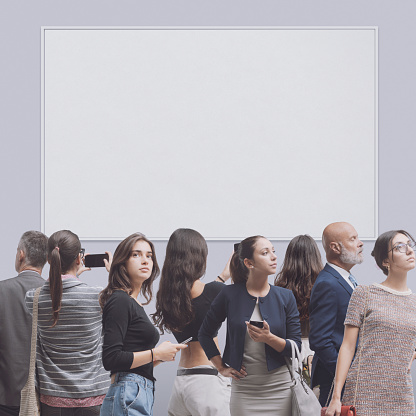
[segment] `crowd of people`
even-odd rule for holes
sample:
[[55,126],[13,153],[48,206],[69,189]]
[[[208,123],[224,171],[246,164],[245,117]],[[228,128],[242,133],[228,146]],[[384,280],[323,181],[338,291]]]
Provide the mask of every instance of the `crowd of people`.
[[[415,415],[415,409],[410,367],[416,355],[416,297],[407,286],[407,273],[415,267],[415,239],[405,230],[392,230],[379,235],[371,254],[386,280],[369,285],[360,285],[350,271],[363,261],[363,244],[351,223],[339,222],[328,225],[323,231],[322,244],[327,259],[324,266],[316,242],[309,235],[299,235],[289,242],[280,271],[273,243],[263,236],[251,236],[239,242],[225,267],[213,281],[203,282],[207,264],[208,246],[202,235],[195,230],[182,228],[175,231],[168,241],[153,313],[148,317],[143,306],[153,299],[153,284],[160,272],[153,243],[141,233],[135,233],[123,240],[104,262],[108,273],[108,285],[104,288],[93,287],[83,282],[85,252],[77,235],[67,230],[55,232],[48,238],[38,230],[25,232],[18,243],[15,265],[18,276],[0,283],[0,416],[19,415],[20,393],[28,377],[31,329],[35,292],[39,288],[36,376],[42,416],[66,416],[79,415],[126,416],[153,415],[155,386],[154,367],[174,359],[181,352],[167,412],[169,416],[224,416],[275,415],[288,416],[292,414],[292,380],[285,357],[292,357],[292,342],[300,348],[304,371],[328,416],[340,416],[341,403],[356,406],[358,416],[393,415]],[[226,320],[225,349],[220,351],[217,332]],[[165,330],[173,334],[175,341],[158,342]],[[48,280],[44,280],[41,276],[46,261],[50,264]],[[269,276],[275,276],[274,285],[269,284]]]

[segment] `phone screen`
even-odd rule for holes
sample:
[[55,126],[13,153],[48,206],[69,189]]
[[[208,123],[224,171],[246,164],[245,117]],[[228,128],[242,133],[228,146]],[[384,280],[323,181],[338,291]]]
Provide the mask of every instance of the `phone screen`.
[[249,322],[250,324],[259,328],[263,328],[263,321],[254,321],[250,320]]
[[105,267],[104,260],[105,258],[108,262],[108,254],[104,253],[105,254],[90,254],[85,256],[85,266],[90,268],[97,267]]

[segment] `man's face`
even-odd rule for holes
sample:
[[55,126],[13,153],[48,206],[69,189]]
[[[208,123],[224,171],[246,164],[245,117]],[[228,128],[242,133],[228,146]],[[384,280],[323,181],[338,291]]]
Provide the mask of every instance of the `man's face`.
[[363,243],[359,240],[358,235],[354,227],[350,226],[346,228],[344,232],[343,232],[341,241],[339,242],[341,247],[340,261],[346,264],[351,264],[353,265],[362,263],[364,259],[363,252]]

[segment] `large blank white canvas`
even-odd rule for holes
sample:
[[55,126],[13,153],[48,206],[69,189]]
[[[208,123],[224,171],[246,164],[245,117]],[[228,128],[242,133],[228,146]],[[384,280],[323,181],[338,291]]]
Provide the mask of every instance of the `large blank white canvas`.
[[43,142],[42,227],[47,234],[63,228],[71,229],[84,239],[120,239],[138,230],[155,239],[166,239],[177,227],[195,228],[209,239],[236,239],[259,233],[274,239],[288,239],[303,232],[319,238],[326,224],[339,220],[351,222],[364,239],[377,236],[377,30],[372,28],[42,28],[42,138]]

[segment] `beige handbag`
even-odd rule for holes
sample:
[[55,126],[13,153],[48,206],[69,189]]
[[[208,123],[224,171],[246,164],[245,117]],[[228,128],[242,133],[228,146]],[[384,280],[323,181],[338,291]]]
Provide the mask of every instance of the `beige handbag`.
[[36,353],[37,332],[38,312],[38,303],[41,287],[35,291],[33,302],[32,327],[31,346],[30,361],[29,372],[27,381],[21,392],[21,398],[19,416],[40,416],[40,409],[39,396],[35,386],[35,375]]

